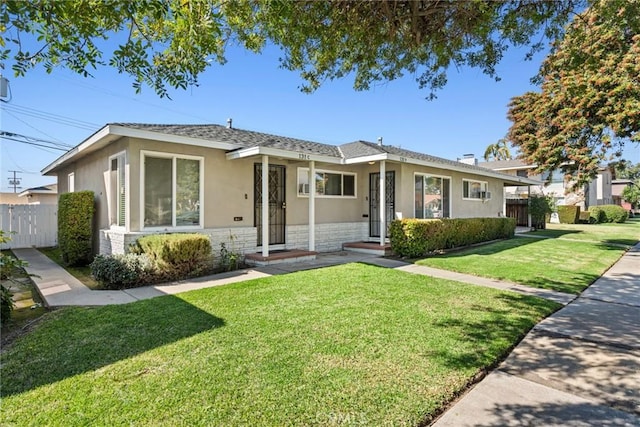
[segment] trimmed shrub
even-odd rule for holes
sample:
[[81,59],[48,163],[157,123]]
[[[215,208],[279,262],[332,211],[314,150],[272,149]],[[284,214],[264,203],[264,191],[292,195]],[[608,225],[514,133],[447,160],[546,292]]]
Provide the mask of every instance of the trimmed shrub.
[[578,222],[580,214],[580,206],[573,206],[561,205],[557,207],[557,211],[560,223],[565,224],[574,224]]
[[579,216],[579,223],[587,224],[590,223],[591,213],[588,211],[580,211]]
[[531,195],[529,199],[529,213],[531,214],[532,226],[536,229],[545,229],[552,210],[553,199],[549,196],[545,196]]
[[154,265],[157,274],[164,280],[173,280],[197,276],[212,270],[212,250],[210,241],[208,236],[196,233],[188,234],[176,233],[178,234],[161,234],[145,236],[137,240],[138,251],[147,255]]
[[624,223],[628,218],[628,211],[622,207],[617,205],[601,205],[597,206],[593,206],[589,208],[590,215],[596,223]]
[[118,254],[109,256],[97,255],[91,265],[91,271],[94,278],[106,289],[122,289],[145,285],[154,281],[153,268],[153,264],[145,254]]
[[393,252],[399,256],[414,258],[420,257],[434,251],[466,246],[477,243],[493,240],[513,237],[516,223],[514,218],[484,218],[446,219],[413,219],[393,220],[390,226],[390,239]]
[[66,265],[71,266],[87,265],[91,262],[93,257],[92,246],[93,231],[92,224],[94,212],[94,193],[91,191],[82,191],[78,192],[66,193],[60,195],[58,208],[58,244],[61,251],[62,259]]

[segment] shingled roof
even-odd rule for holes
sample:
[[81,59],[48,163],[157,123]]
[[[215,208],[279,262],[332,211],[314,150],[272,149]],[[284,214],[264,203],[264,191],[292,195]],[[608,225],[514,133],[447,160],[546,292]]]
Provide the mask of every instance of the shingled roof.
[[259,146],[295,151],[302,150],[306,152],[328,156],[341,157],[340,151],[337,146],[282,136],[269,134],[212,124],[192,125],[168,124],[113,123],[115,125],[141,130],[222,142],[238,145],[238,149]]

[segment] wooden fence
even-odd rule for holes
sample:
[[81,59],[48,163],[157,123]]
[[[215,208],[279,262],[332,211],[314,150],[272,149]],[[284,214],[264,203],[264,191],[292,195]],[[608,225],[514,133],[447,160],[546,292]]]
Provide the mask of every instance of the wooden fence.
[[516,218],[516,226],[528,226],[528,199],[506,199],[506,217]]
[[10,237],[11,241],[4,244],[0,244],[0,249],[24,248],[33,247],[48,247],[57,245],[57,205],[42,204],[36,205],[14,205],[2,204],[0,207],[0,225],[6,236]]

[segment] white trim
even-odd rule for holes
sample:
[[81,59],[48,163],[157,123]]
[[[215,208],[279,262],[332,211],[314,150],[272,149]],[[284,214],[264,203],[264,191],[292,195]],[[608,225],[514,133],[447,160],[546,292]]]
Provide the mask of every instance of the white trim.
[[[130,230],[130,195],[129,174],[128,159],[126,150],[123,150],[108,157],[109,185],[108,197],[107,198],[109,207],[111,207],[111,197],[112,191],[111,186],[111,163],[113,159],[122,157],[123,161],[122,167],[124,168],[125,182],[124,181],[125,193],[125,204],[124,208],[125,212],[125,226],[120,226],[111,224],[111,210],[108,208],[108,217],[110,229],[117,230],[122,230],[126,231]],[[119,215],[117,203],[118,197],[116,197],[116,217]],[[118,175],[117,179],[119,179]]]
[[[453,191],[452,193],[453,185],[453,180],[451,176],[443,175],[433,174],[422,172],[414,172],[413,187],[413,192],[415,195],[415,180],[416,176],[423,176],[423,197],[424,195],[424,177],[430,177],[444,179],[449,179],[449,197],[448,208],[449,216],[444,218],[453,218],[453,202],[452,204],[453,196]],[[415,219],[415,205],[413,211],[413,216]],[[424,205],[423,207],[423,219],[424,217]]]
[[112,124],[108,124],[85,140],[42,169],[41,174],[46,175],[54,171],[58,168],[79,155],[84,155],[97,150],[114,141],[123,137],[137,138],[163,142],[211,148],[225,150],[234,150],[241,146],[238,144],[171,134],[155,131],[130,128],[126,126]]
[[[309,214],[308,215],[309,239],[309,251],[315,251],[315,200],[316,196],[315,191],[315,185],[309,186],[308,201]],[[315,179],[315,161],[309,161],[309,167],[307,173],[308,180],[311,181]]]
[[257,146],[239,149],[226,154],[227,160],[231,160],[264,155],[285,159],[303,161],[317,161],[326,163],[339,164],[343,164],[343,159],[338,157],[309,153],[303,150],[297,151],[293,151],[269,147]]
[[[485,192],[490,192],[489,187],[488,181],[484,181],[475,179],[463,178],[462,181],[463,181],[462,192],[462,200],[483,202],[489,200],[491,200],[491,198],[485,199],[487,198],[484,199],[480,197],[477,198],[473,197],[465,197],[464,188],[464,182],[466,181],[472,183],[470,182],[480,183],[481,185],[480,193]],[[484,186],[484,190],[482,189]]]
[[72,172],[67,175],[67,192],[75,192],[75,172]]
[[[354,195],[332,195],[318,194],[315,190],[315,185],[314,188],[315,198],[353,199],[357,199],[357,172],[345,171],[339,171],[324,169],[314,169],[314,179],[315,177],[315,173],[327,173],[341,175],[341,190],[344,194],[344,176],[346,175],[354,177]],[[309,172],[310,168],[306,167],[298,167],[296,177],[296,193],[298,198],[308,198],[310,193],[300,193],[300,185],[299,178],[301,177],[301,173],[309,177]],[[311,182],[307,183],[309,187],[309,191],[311,191]]]
[[[204,184],[205,180],[204,173],[204,157],[200,156],[186,155],[174,153],[144,150],[140,150],[140,206],[139,210],[140,222],[140,231],[185,231],[200,230],[204,229],[204,208],[205,204],[204,195]],[[171,226],[145,226],[144,222],[145,218],[145,164],[144,166],[145,157],[165,158],[172,159],[172,222]],[[177,171],[177,159],[196,160],[199,162],[199,204],[199,225],[184,225],[180,226],[176,225],[176,189],[177,181],[176,177]]]

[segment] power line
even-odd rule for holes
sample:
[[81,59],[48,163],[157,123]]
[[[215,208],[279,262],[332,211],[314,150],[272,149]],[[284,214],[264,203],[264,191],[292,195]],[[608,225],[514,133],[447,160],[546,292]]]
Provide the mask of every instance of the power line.
[[60,140],[38,129],[32,125],[21,119],[14,114],[9,111],[4,111],[8,114],[24,124],[29,127],[46,136],[53,139],[58,140],[56,141],[63,143]]
[[88,130],[94,130],[100,127],[100,126],[96,124],[59,115],[13,104],[8,104],[4,107],[9,111],[15,112],[14,113],[49,121],[68,126]]
[[57,142],[29,136],[12,132],[4,131],[0,131],[0,136],[16,137],[21,138],[29,142],[40,142],[49,144],[66,149],[69,149],[73,147],[72,145],[60,142]]
[[65,152],[68,151],[67,149],[39,144],[32,142],[17,139],[9,137],[4,135],[0,135],[0,138],[8,140],[16,141],[17,142],[34,146],[39,147],[44,147],[44,148],[57,150]]

